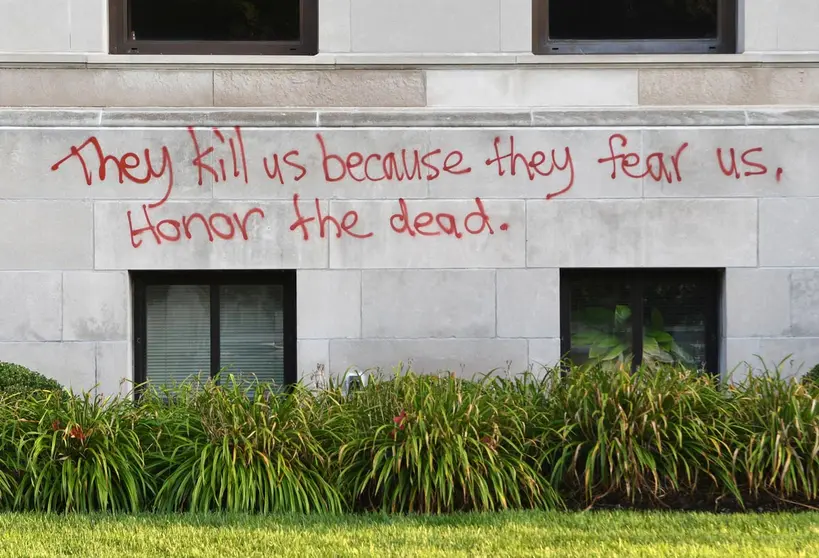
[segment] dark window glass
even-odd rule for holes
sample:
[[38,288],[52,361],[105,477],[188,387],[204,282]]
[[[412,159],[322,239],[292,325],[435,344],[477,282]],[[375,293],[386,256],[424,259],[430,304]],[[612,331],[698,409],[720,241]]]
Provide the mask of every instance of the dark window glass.
[[712,298],[710,285],[693,280],[677,281],[667,278],[645,283],[643,291],[643,325],[644,329],[643,352],[644,358],[657,362],[674,362],[697,368],[703,368],[707,366],[708,316],[716,310],[709,308]]
[[130,30],[133,34],[132,39],[166,41],[295,41],[300,39],[300,0],[131,0],[128,4],[130,19]]
[[716,372],[718,365],[718,329],[720,274],[718,270],[564,270],[561,277],[563,353],[575,364],[598,364],[620,367],[653,366],[669,363]]
[[549,26],[548,35],[551,40],[635,40],[658,39],[704,39],[717,37],[718,23],[718,0],[549,0],[548,11]]

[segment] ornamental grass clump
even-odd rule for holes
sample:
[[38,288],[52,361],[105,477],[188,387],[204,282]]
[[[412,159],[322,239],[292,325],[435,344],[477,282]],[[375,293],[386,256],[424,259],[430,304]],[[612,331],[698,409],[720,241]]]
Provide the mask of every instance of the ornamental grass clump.
[[665,365],[653,370],[640,369],[633,373],[625,369],[615,370],[592,367],[575,368],[563,377],[555,378],[547,400],[549,424],[542,445],[541,463],[544,471],[567,499],[580,505],[591,506],[601,502],[652,507],[702,505],[703,499],[712,501],[727,493],[741,500],[732,469],[732,445],[737,435],[732,418],[738,412],[737,405],[720,388],[717,380],[708,375]]
[[332,513],[346,511],[436,513],[525,509],[624,507],[696,509],[815,507],[819,504],[819,382],[784,377],[779,369],[750,372],[741,383],[722,383],[716,376],[667,364],[633,371],[589,365],[517,375],[492,372],[482,379],[461,379],[452,374],[422,375],[401,368],[391,377],[372,376],[353,390],[332,387],[312,392],[300,384],[284,391],[278,386],[227,377],[187,382],[161,392],[141,385],[138,398],[108,399],[47,387],[0,393],[0,509],[42,512],[181,512]]
[[141,510],[153,491],[152,480],[145,470],[143,447],[136,428],[140,416],[128,400],[98,398],[87,393],[80,396],[72,392],[52,391],[15,399],[12,409],[12,423],[5,426],[3,435],[11,451],[6,456],[13,473],[18,478],[13,505],[17,510],[54,512],[59,511],[91,512],[96,511],[133,512]]
[[255,382],[240,382],[228,375],[221,386],[217,378],[203,384],[185,383],[169,395],[150,391],[140,403],[145,419],[146,436],[150,436],[149,467],[160,486],[156,496],[155,508],[164,511],[208,512],[213,511],[276,513],[341,512],[344,501],[328,479],[328,455],[313,433],[312,415],[313,395],[300,386],[287,393],[280,393],[274,386]]
[[441,513],[459,511],[484,511],[527,508],[552,508],[560,505],[560,499],[531,458],[534,441],[527,436],[526,421],[528,410],[521,407],[514,391],[488,380],[473,382],[461,380],[453,376],[419,375],[401,370],[387,381],[372,377],[367,385],[346,397],[339,391],[326,391],[322,397],[324,417],[323,435],[336,456],[339,489],[350,498],[357,509],[391,512]]
[[736,403],[736,414],[733,418],[737,425],[738,436],[733,442],[739,478],[744,490],[754,499],[781,501],[792,499],[802,503],[819,501],[819,389],[814,385],[783,376],[779,367],[759,375],[751,374],[739,385],[730,388]]

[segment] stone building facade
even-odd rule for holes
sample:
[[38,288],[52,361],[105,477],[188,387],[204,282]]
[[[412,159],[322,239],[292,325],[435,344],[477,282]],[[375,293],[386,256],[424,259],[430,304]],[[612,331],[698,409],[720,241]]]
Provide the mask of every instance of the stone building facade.
[[465,374],[555,364],[563,355],[616,352],[681,357],[725,375],[741,362],[793,360],[792,372],[819,363],[819,155],[819,4],[813,0],[709,0],[713,34],[578,38],[558,0],[427,0],[304,0],[291,2],[299,17],[295,31],[265,30],[277,40],[233,42],[168,40],[174,29],[143,29],[127,0],[0,0],[0,360],[23,363],[78,389],[117,392],[123,380],[177,379],[186,373],[234,367],[280,381],[305,379],[318,369],[339,375],[349,368],[390,367],[409,359],[420,372],[450,369]]

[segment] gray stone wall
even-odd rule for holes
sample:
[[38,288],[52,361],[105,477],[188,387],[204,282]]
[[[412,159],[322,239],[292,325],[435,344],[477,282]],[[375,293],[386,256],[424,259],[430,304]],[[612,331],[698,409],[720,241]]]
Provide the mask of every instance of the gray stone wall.
[[[723,371],[758,354],[770,362],[791,354],[809,366],[819,361],[819,257],[816,182],[819,160],[811,151],[819,138],[819,113],[809,110],[674,110],[625,111],[405,112],[262,111],[192,112],[0,110],[0,340],[0,359],[25,363],[76,387],[112,392],[132,369],[129,269],[298,269],[298,369],[304,378],[320,364],[335,374],[349,367],[391,366],[411,358],[422,372],[444,367],[469,374],[508,365],[519,371],[531,364],[552,364],[559,356],[559,269],[579,267],[726,267],[722,340]],[[415,178],[398,180],[394,165],[403,171],[401,149],[429,156]],[[329,221],[323,237],[317,220],[296,227],[295,194],[303,217],[332,216],[345,226],[343,231]],[[402,229],[401,199],[411,222],[427,233],[413,236]],[[510,158],[492,160],[510,153],[512,136],[516,152],[532,163],[528,170],[520,157],[513,176]],[[733,149],[738,173],[730,170]]]
[[[547,57],[517,57],[507,58],[455,57],[435,61],[424,57],[387,58],[381,65],[372,60],[362,66],[351,60],[338,61],[332,57],[310,67],[280,63],[268,56],[247,67],[228,57],[220,63],[218,57],[186,63],[154,57],[131,58],[112,68],[105,60],[41,67],[32,60],[4,62],[0,53],[0,107],[86,108],[90,107],[176,109],[180,110],[282,108],[340,109],[328,118],[337,123],[341,119],[360,124],[354,109],[426,108],[440,110],[485,109],[489,112],[523,112],[519,118],[526,121],[532,108],[624,109],[689,106],[698,111],[705,107],[809,107],[819,105],[819,69],[814,55],[756,57],[737,55],[711,57],[704,66],[701,57],[667,55],[661,62],[629,57],[590,56],[574,63],[555,63]],[[133,113],[114,110],[103,117],[126,125]],[[192,116],[165,113],[164,118],[189,125]],[[729,123],[745,123],[741,112],[738,121]],[[133,124],[141,124],[138,115]]]
[[[319,48],[322,53],[380,54],[387,53],[531,53],[532,38],[532,0],[319,0]],[[33,53],[107,53],[108,0],[0,0],[0,52]],[[738,0],[738,23],[741,52],[819,52],[819,39],[815,31],[819,18],[819,4],[812,0]]]

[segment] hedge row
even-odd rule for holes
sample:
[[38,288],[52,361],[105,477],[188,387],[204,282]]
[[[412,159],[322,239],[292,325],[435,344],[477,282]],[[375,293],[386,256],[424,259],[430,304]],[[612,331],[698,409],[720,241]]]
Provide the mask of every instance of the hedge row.
[[366,511],[441,513],[456,511],[537,508],[554,509],[608,506],[701,508],[819,505],[819,389],[813,382],[788,380],[773,371],[732,386],[706,375],[668,366],[651,372],[578,368],[563,374],[549,370],[544,377],[494,375],[472,382],[449,375],[429,376],[403,371],[384,379],[373,378],[351,395],[334,386],[317,391],[298,386],[283,394],[270,386],[239,384],[229,377],[216,382],[186,384],[169,393],[146,392],[136,403],[129,398],[108,399],[50,389],[0,397],[0,508],[33,511],[172,511],[321,512]]

